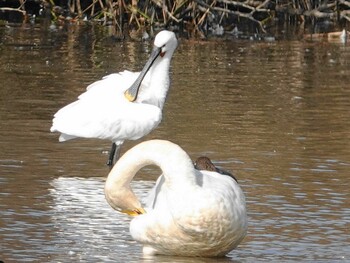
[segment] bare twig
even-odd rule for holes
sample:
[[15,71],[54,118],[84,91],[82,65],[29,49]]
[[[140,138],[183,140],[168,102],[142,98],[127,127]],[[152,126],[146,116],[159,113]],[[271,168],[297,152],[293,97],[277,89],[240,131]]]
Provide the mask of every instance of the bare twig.
[[162,11],[166,13],[171,19],[178,23],[182,20],[180,19],[178,19],[171,14],[167,9],[164,9],[164,6],[162,4],[155,0],[151,0],[151,2],[152,2],[157,6],[162,9]]
[[24,15],[26,15],[26,11],[25,10],[21,10],[20,7],[18,8],[2,7],[0,7],[0,10],[3,11],[10,11],[19,12],[23,14]]
[[261,22],[255,19],[252,15],[252,13],[245,13],[238,11],[234,11],[219,7],[211,7],[202,1],[200,0],[196,0],[196,2],[200,5],[207,7],[205,8],[209,8],[212,10],[223,12],[234,15],[234,16],[241,17],[245,18],[257,24],[258,24],[259,27],[261,31],[265,33],[266,32]]
[[350,1],[346,0],[338,0],[338,4],[341,4],[346,6],[350,8]]
[[213,1],[211,5],[207,8],[203,15],[198,22],[197,25],[201,25],[203,22],[205,18],[210,11],[210,7],[211,9],[216,3],[216,1]]
[[340,17],[345,19],[350,22],[350,10],[344,10],[340,12]]

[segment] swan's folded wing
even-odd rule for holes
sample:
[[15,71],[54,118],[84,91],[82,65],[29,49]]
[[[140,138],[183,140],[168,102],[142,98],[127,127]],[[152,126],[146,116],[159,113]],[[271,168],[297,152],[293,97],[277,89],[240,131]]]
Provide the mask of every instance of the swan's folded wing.
[[[188,198],[193,205],[181,214],[181,212],[175,213],[173,216],[179,227],[185,232],[189,234],[194,233],[199,237],[201,232],[209,238],[210,236],[225,235],[221,231],[234,228],[236,223],[240,228],[243,222],[237,222],[238,218],[243,218],[245,221],[245,200],[243,192],[235,181],[231,177],[222,175],[215,172],[205,171],[201,171],[202,179],[202,187],[197,195],[194,195],[192,200]],[[177,211],[181,211],[181,207],[177,206]],[[221,222],[219,224],[214,222]]]

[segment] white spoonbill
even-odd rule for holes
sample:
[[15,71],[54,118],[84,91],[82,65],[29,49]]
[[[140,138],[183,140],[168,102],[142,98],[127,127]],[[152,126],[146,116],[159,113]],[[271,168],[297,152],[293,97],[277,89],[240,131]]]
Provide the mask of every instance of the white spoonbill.
[[[160,140],[152,140],[140,143],[125,153],[117,162],[110,172],[105,184],[105,196],[110,206],[116,210],[127,214],[138,216],[130,222],[130,231],[132,238],[143,244],[143,253],[147,255],[154,255],[158,254],[186,256],[197,256],[206,257],[223,256],[236,247],[246,235],[247,227],[247,221],[245,201],[245,197],[237,182],[232,178],[212,171],[196,170],[190,158],[184,150],[177,145],[168,141]],[[163,173],[158,179],[154,188],[150,192],[144,209],[130,187],[130,183],[137,172],[143,167],[149,165],[159,166]]]
[[172,56],[177,46],[177,40],[175,34],[165,30],[158,33],[155,38],[153,50],[149,59],[141,72],[135,72],[125,71],[105,76],[102,80],[95,82],[87,87],[87,91],[80,95],[76,101],[60,109],[54,116],[50,132],[60,132],[59,142],[65,141],[79,137],[86,138],[92,138],[107,139],[113,142],[112,148],[107,164],[112,165],[114,159],[118,158],[120,147],[125,140],[136,140],[146,135],[156,128],[161,121],[162,117],[162,110],[170,84],[169,75],[169,69]]

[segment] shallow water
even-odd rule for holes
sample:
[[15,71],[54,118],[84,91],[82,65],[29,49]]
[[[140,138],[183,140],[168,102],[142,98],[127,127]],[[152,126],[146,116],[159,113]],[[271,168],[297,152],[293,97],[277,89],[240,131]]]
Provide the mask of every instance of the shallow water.
[[[131,239],[128,230],[129,218],[112,210],[104,200],[103,187],[108,168],[104,164],[111,143],[97,140],[77,140],[58,144],[58,135],[49,133],[52,116],[59,108],[74,100],[89,84],[107,74],[125,69],[140,70],[152,47],[149,42],[128,41],[120,42],[111,40],[106,29],[88,26],[52,29],[25,26],[0,28],[0,214],[0,260],[8,262],[251,262],[267,260],[274,261],[350,261],[350,208],[349,187],[350,149],[350,45],[324,42],[291,41],[269,42],[239,41],[205,42],[181,40],[172,63],[172,85],[164,111],[163,123],[145,139],[160,138],[178,143],[195,159],[201,155],[207,155],[219,166],[235,173],[246,196],[249,220],[248,234],[239,247],[223,259],[194,259],[167,257],[144,258],[141,253],[141,246]],[[136,192],[143,198],[161,172],[151,167],[141,171],[133,185]],[[124,151],[141,141],[124,143]]]

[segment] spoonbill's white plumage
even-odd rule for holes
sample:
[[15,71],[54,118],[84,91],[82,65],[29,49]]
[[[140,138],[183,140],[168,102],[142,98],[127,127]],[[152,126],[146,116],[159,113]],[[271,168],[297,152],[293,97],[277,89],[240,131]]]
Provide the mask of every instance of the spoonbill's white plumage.
[[[65,141],[79,137],[86,138],[95,138],[111,140],[118,149],[125,140],[136,140],[146,135],[158,126],[162,118],[162,110],[170,84],[169,75],[170,62],[173,54],[177,46],[177,39],[173,32],[163,30],[157,34],[154,41],[154,48],[150,57],[141,72],[136,72],[125,71],[109,75],[87,87],[87,91],[79,96],[78,100],[60,109],[54,116],[51,132],[61,132],[59,141]],[[114,153],[112,149],[108,164],[112,165]]]
[[[247,226],[247,220],[244,194],[236,181],[232,178],[212,171],[196,170],[187,153],[177,145],[168,141],[158,140],[152,140],[138,144],[123,155],[115,165],[109,174],[105,186],[105,193],[106,199],[112,208],[130,215],[138,215],[130,223],[130,233],[135,240],[143,244],[143,254],[157,254],[191,256],[223,256],[236,247],[242,240],[246,234]],[[130,187],[130,183],[137,172],[143,167],[152,164],[160,167],[163,173],[158,179],[154,188],[150,192],[144,209]]]

